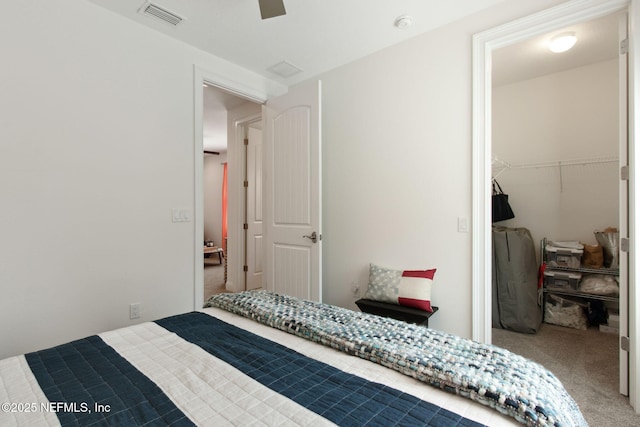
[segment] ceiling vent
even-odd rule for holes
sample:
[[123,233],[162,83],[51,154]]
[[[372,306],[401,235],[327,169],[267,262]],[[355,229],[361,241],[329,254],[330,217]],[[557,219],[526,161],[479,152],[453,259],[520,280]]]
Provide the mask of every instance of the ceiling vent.
[[299,73],[303,71],[302,69],[294,65],[287,61],[283,61],[270,67],[267,70],[280,76],[284,78],[288,78]]
[[150,2],[145,2],[138,12],[141,14],[160,20],[175,27],[181,23],[184,19],[184,18],[162,7],[157,5]]

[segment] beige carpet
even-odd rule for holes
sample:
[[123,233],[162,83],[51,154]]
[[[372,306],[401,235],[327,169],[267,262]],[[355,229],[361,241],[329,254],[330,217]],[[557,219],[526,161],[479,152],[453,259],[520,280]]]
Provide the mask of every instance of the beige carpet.
[[629,403],[628,398],[619,394],[618,381],[619,370],[618,361],[618,336],[600,332],[594,328],[587,330],[579,330],[543,323],[538,333],[533,335],[522,334],[501,329],[493,329],[493,344],[507,349],[540,363],[556,375],[576,401],[590,426],[595,427],[622,426],[640,426],[640,415],[635,414]]
[[226,292],[224,278],[224,265],[220,264],[217,257],[204,258],[204,301],[206,302],[211,295]]

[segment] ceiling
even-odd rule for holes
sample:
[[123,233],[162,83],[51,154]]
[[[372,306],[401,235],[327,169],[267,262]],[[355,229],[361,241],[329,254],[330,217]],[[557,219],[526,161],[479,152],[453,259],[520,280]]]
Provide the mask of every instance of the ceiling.
[[[525,80],[617,58],[619,50],[618,35],[619,21],[619,14],[614,14],[573,25],[502,48],[494,51],[492,57],[492,77],[494,87]],[[568,31],[575,32],[578,40],[573,48],[563,53],[553,53],[548,48],[548,43],[553,36]]]
[[[506,0],[284,0],[287,14],[266,20],[261,19],[257,0],[87,0],[145,26],[187,43],[279,83],[289,86],[413,37],[462,18]],[[506,84],[613,58],[617,56],[617,16],[609,16],[540,36],[494,51],[492,60],[493,80],[494,85]],[[226,110],[245,101],[214,88],[205,88],[204,135],[205,150],[226,151]],[[562,55],[549,52],[546,45],[552,35],[568,30],[575,31],[578,37],[577,46]],[[183,18],[182,22],[176,26],[138,12],[150,2]],[[272,67],[284,63],[302,70],[287,77],[276,74]],[[413,24],[404,30],[393,25],[397,18],[404,15],[412,16]]]
[[204,104],[203,111],[203,141],[204,151],[222,152],[227,152],[227,111],[249,101],[226,92],[212,86],[207,86],[203,88],[203,100]]
[[[504,1],[500,0],[285,0],[286,15],[262,20],[257,0],[151,0],[152,3],[185,19],[175,27],[156,18],[137,12],[148,2],[144,0],[88,0],[129,19],[187,43],[287,86],[304,80],[402,41],[459,19]],[[288,77],[282,77],[269,69],[283,61],[303,71]],[[403,15],[411,15],[414,24],[404,30],[394,26],[396,18]]]

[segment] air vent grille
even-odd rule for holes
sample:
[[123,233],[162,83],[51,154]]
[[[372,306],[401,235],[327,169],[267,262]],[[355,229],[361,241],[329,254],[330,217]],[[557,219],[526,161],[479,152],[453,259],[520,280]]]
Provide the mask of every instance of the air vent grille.
[[139,13],[158,19],[173,26],[179,25],[184,19],[184,18],[164,8],[152,3],[148,2],[143,5],[139,11]]
[[302,69],[298,67],[287,61],[283,61],[268,68],[267,70],[276,74],[284,78],[288,78],[299,73],[303,71]]

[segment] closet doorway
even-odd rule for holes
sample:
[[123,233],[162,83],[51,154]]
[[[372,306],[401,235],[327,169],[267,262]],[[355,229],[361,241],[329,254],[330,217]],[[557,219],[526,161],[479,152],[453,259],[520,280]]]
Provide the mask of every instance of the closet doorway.
[[[626,64],[620,61],[618,33],[623,21],[626,27],[626,14],[616,13],[572,25],[495,51],[492,56],[493,74],[492,97],[492,148],[493,156],[492,175],[509,196],[510,203],[516,213],[515,218],[496,224],[507,227],[525,227],[531,232],[538,257],[537,266],[542,262],[542,240],[580,243],[594,246],[598,244],[594,232],[607,229],[626,230],[626,215],[621,215],[621,208],[626,209],[626,195],[620,191],[620,159],[626,159],[627,149],[620,145],[620,117],[626,115],[626,109],[620,106],[620,79],[626,79]],[[569,293],[545,295],[545,301],[563,302],[564,309],[554,306],[555,317],[545,310],[548,322],[579,329],[588,327],[587,315],[580,312],[583,307],[602,314],[592,316],[589,333],[600,327],[594,323],[603,323],[602,329],[618,335],[619,320],[607,325],[607,312],[613,319],[626,318],[626,307],[621,307],[618,293],[607,293],[588,300]],[[580,271],[571,271],[576,292],[581,291],[587,277],[614,288],[617,275],[596,276]],[[606,340],[591,332],[584,339],[609,347],[601,350],[612,358],[606,367],[617,366],[618,342],[612,337]],[[577,39],[576,45],[566,52],[556,53],[549,50],[548,43],[559,34],[574,34]],[[512,58],[520,52],[532,52],[521,60],[522,66]],[[549,267],[546,274],[565,277],[566,273],[556,271]],[[627,377],[626,360],[620,367],[622,379]],[[627,394],[627,385],[621,382],[620,390]],[[626,288],[626,275],[622,276],[622,288]],[[537,71],[531,60],[540,64]],[[569,315],[571,307],[575,308],[574,315]],[[575,353],[581,354],[584,349],[578,348]]]
[[[491,168],[494,144],[492,133],[495,119],[492,115],[493,88],[490,72],[492,65],[492,53],[500,49],[549,32],[559,32],[565,28],[626,10],[627,1],[612,1],[605,5],[594,2],[571,2],[565,6],[550,9],[474,36],[474,196],[473,201],[474,217],[474,276],[474,339],[491,342],[491,232],[490,181],[493,172]],[[627,150],[626,97],[628,93],[626,74],[620,81],[618,92],[621,96],[618,130],[622,148],[616,154],[622,164],[626,162]],[[521,171],[544,166],[550,169],[557,166],[557,171],[556,184],[558,191],[565,191],[566,169],[560,164],[551,166],[549,162],[567,160],[560,158],[542,160],[539,165],[530,160],[519,164]],[[620,260],[621,285],[620,306],[621,311],[620,334],[626,333],[626,299],[628,266],[626,262],[627,254],[621,253]],[[620,184],[618,207],[621,214],[618,224],[622,237],[628,233],[626,216],[634,207],[626,204],[628,181],[622,180]],[[629,365],[625,359],[628,355],[627,351],[620,349],[620,393],[626,394],[629,377],[636,383],[634,364]],[[578,159],[586,167],[605,167],[609,163],[615,163],[615,157],[608,159],[609,155],[584,156],[589,161],[584,163],[577,153],[568,160]],[[544,114],[552,114],[559,111],[555,103]],[[632,324],[629,333],[633,342],[636,332]],[[513,169],[514,162],[503,159],[505,165]],[[621,63],[625,63],[627,55],[623,52],[620,56]],[[584,182],[592,182],[593,174],[588,174]],[[520,189],[504,189],[516,194]],[[631,395],[633,407],[637,396]],[[636,307],[631,305],[632,319]],[[626,72],[626,64],[618,69]],[[558,207],[566,203],[557,202]],[[536,149],[529,146],[525,150]],[[552,235],[552,239],[562,239]]]

